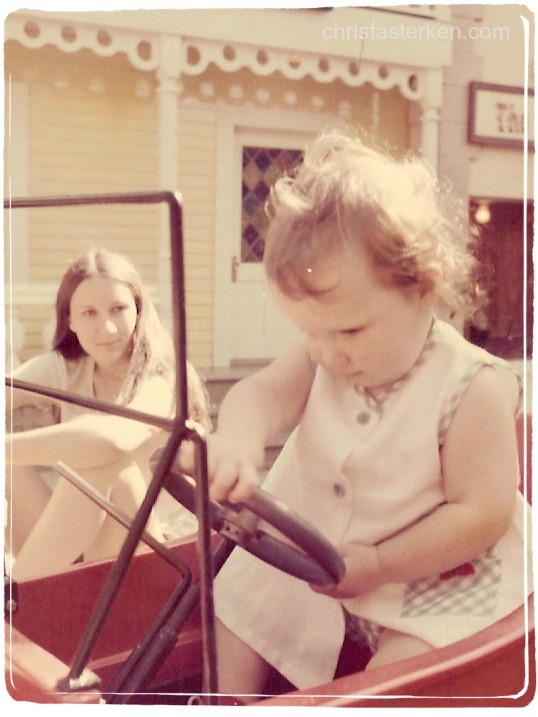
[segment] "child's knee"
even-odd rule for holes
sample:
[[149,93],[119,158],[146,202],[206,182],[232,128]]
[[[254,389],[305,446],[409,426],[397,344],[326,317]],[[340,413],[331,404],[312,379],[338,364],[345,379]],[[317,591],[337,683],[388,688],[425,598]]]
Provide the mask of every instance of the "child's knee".
[[385,629],[379,639],[378,649],[369,662],[366,669],[370,669],[395,662],[428,652],[434,649],[432,645],[415,636],[389,629]]

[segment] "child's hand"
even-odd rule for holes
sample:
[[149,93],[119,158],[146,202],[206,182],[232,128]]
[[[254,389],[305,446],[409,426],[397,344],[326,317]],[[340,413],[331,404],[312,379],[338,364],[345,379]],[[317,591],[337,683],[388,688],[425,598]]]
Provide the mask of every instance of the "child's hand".
[[[216,501],[243,502],[250,497],[259,483],[258,472],[263,463],[264,455],[264,449],[256,450],[252,444],[216,432],[208,436],[207,441],[208,470],[210,485],[209,493],[211,499]],[[180,462],[184,471],[189,472],[194,469],[194,447],[191,441],[184,441],[181,447]]]
[[208,436],[208,468],[210,483],[210,497],[215,501],[243,502],[250,497],[259,483],[258,469],[262,466],[264,458],[264,451],[263,446],[258,450],[250,443],[226,436],[221,435],[217,432]]
[[374,590],[384,582],[382,575],[378,556],[377,547],[350,542],[339,545],[337,549],[344,561],[346,569],[344,576],[339,584],[329,588],[316,585],[309,585],[315,592],[322,593],[337,599],[351,598]]

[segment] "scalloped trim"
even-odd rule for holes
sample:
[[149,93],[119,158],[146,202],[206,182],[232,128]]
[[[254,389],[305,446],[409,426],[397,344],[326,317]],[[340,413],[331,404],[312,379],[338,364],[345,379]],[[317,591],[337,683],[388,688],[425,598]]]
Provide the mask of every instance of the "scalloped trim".
[[[350,87],[357,87],[369,83],[379,90],[388,90],[396,86],[406,99],[414,101],[421,99],[424,93],[424,79],[422,69],[314,53],[289,51],[252,45],[245,43],[188,37],[178,38],[177,51],[177,70],[188,75],[200,75],[212,63],[225,72],[231,73],[246,67],[259,77],[279,72],[290,80],[300,80],[309,75],[319,83],[329,83],[338,79]],[[160,35],[116,28],[104,28],[100,26],[64,22],[56,19],[11,15],[6,23],[5,40],[17,40],[24,46],[31,49],[51,44],[63,52],[73,53],[86,48],[101,57],[109,57],[119,52],[125,53],[134,67],[144,71],[163,69],[164,60],[162,56]]]

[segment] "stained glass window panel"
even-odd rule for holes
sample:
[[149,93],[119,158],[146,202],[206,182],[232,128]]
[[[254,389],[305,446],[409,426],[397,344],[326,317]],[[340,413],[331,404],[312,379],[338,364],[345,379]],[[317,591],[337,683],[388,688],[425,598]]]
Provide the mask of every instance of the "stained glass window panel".
[[263,259],[264,247],[264,236],[267,224],[267,219],[264,206],[272,185],[280,177],[300,162],[303,154],[300,150],[243,146],[242,199],[241,244],[241,262],[259,262]]

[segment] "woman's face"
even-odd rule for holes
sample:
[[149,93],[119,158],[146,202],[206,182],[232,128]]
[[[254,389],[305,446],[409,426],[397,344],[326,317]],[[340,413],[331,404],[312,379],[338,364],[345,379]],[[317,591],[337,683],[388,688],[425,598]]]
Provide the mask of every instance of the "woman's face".
[[71,297],[70,306],[69,327],[76,335],[83,350],[92,357],[97,365],[104,369],[112,370],[129,360],[132,347],[132,338],[137,320],[137,311],[133,294],[128,286],[119,281],[100,277],[92,277],[81,282]]

